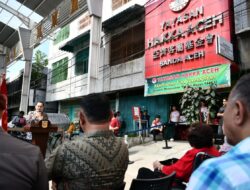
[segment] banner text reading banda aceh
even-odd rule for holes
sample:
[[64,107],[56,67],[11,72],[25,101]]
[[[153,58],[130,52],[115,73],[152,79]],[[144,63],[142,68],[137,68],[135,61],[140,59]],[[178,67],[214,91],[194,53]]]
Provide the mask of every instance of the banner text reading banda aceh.
[[170,94],[174,93],[183,92],[185,91],[185,87],[189,86],[197,88],[201,87],[202,88],[207,88],[211,86],[211,85],[215,85],[218,88],[222,88],[231,86],[230,64],[221,64],[223,65],[218,65],[210,67],[188,71],[176,73],[171,74],[158,77],[155,77],[147,79],[145,89],[145,96],[151,96],[165,94]]
[[[147,93],[146,87],[151,85],[147,82],[154,78],[158,78],[161,76],[208,67],[215,65],[230,64],[230,61],[216,53],[216,39],[219,35],[231,43],[232,23],[231,11],[232,3],[230,0],[211,0],[207,1],[197,0],[172,0],[168,1],[162,0],[153,0],[145,6],[145,50],[145,77],[146,81],[145,88],[145,96],[152,94],[153,93]],[[165,90],[159,94],[169,94],[169,92]]]

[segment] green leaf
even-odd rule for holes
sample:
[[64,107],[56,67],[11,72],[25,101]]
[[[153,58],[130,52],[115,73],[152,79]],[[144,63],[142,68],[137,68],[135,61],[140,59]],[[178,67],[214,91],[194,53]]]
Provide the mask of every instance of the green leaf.
[[215,97],[215,92],[213,90],[211,93],[212,98],[213,97]]
[[194,98],[197,98],[199,95],[196,91],[194,94]]
[[206,96],[205,99],[205,101],[208,101],[212,98],[210,96]]
[[211,103],[212,105],[216,105],[216,101],[213,99],[212,98]]
[[208,90],[207,88],[206,94],[210,94],[211,90],[210,87]]
[[199,101],[197,101],[194,103],[195,107],[198,107],[199,105]]

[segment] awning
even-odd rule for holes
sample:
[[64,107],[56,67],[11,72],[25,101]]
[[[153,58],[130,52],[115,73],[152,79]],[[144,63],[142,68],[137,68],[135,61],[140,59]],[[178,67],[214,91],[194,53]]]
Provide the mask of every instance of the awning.
[[141,6],[137,4],[134,5],[128,8],[107,20],[103,22],[102,26],[105,31],[110,31],[114,29],[118,28],[122,26],[130,21],[140,18],[140,16],[144,16],[145,12],[145,10],[144,6]]
[[73,53],[76,47],[79,48],[80,44],[82,46],[88,46],[89,42],[90,35],[90,31],[88,29],[88,31],[78,36],[67,42],[62,46],[58,49],[65,51]]

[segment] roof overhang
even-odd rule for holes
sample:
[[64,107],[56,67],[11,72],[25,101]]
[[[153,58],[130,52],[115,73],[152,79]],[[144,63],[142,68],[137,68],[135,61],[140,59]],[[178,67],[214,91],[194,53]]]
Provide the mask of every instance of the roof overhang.
[[56,8],[62,1],[63,0],[29,0],[31,1],[23,0],[17,0],[17,1],[30,9],[34,11],[40,15],[42,15],[44,17],[48,16],[52,10]]
[[76,47],[77,47],[81,44],[88,42],[89,44],[90,32],[89,30],[84,33],[74,38],[67,42],[58,49],[69,52],[74,53]]
[[140,16],[144,15],[145,14],[145,10],[144,6],[143,6],[136,4],[128,8],[107,20],[103,22],[102,26],[104,30],[108,32],[113,30],[114,29],[124,26],[124,24],[125,24],[133,20],[140,18]]
[[6,47],[11,48],[19,41],[19,38],[17,30],[16,30],[0,21],[0,44]]

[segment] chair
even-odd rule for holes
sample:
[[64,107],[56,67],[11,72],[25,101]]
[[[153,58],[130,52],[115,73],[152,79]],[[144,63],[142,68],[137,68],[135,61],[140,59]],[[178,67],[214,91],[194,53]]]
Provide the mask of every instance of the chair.
[[[203,162],[208,159],[211,158],[215,157],[211,155],[210,155],[205,152],[201,152],[197,153],[193,162],[192,174],[195,170],[196,169],[203,163],[201,162]],[[184,182],[182,181],[181,180],[176,178],[174,181],[175,186],[171,189],[174,190],[182,190],[186,189],[186,184],[182,183]]]
[[119,187],[114,190],[124,190],[126,183],[124,181],[123,184]]
[[176,174],[174,171],[173,173],[167,176],[161,178],[151,179],[133,179],[132,184],[131,182],[130,190],[170,190],[172,186],[172,184]]
[[194,172],[201,164],[201,163],[210,158],[214,158],[214,156],[210,155],[205,152],[200,152],[196,154],[195,159],[193,165],[192,172]]

